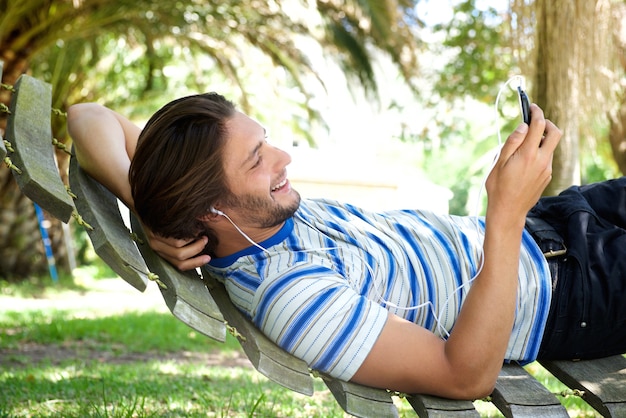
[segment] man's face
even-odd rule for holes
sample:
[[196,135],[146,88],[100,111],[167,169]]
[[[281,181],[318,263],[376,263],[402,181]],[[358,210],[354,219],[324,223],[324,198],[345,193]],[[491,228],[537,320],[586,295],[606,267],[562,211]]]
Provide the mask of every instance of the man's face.
[[238,112],[227,122],[228,136],[224,151],[224,167],[231,195],[220,203],[221,210],[238,219],[241,224],[253,227],[267,228],[280,225],[296,211],[300,202],[300,196],[291,186],[287,178],[286,166],[291,162],[291,158],[286,152],[274,147],[267,142],[265,129],[255,121],[242,113]]

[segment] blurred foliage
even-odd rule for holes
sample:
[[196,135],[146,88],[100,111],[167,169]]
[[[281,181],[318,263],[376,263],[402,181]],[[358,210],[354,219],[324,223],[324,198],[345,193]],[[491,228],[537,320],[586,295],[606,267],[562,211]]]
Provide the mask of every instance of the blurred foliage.
[[[186,93],[213,90],[226,94],[264,124],[270,117],[296,138],[314,145],[324,109],[312,98],[327,87],[314,56],[318,55],[342,68],[350,90],[363,90],[365,99],[375,103],[385,85],[400,80],[413,95],[409,103],[394,100],[385,109],[403,115],[397,138],[419,145],[423,153],[423,167],[432,180],[451,189],[455,196],[450,206],[453,213],[474,213],[473,202],[493,150],[497,145],[494,101],[503,82],[530,66],[521,62],[515,34],[524,18],[511,3],[532,7],[534,2],[507,2],[508,9],[495,8],[477,0],[458,1],[453,4],[452,19],[428,28],[416,12],[416,5],[437,0],[271,0],[185,1],[139,0],[0,0],[0,58],[5,62],[4,77],[28,71],[53,84],[53,106],[61,109],[80,101],[96,101],[112,107],[139,121],[168,101]],[[593,140],[585,137],[582,151],[584,181],[598,180],[617,173],[610,150],[605,146],[606,126],[594,126]],[[517,103],[508,90],[497,110],[503,136],[519,122]],[[396,72],[377,79],[380,57],[390,62]],[[423,110],[419,124],[409,107],[417,102]],[[54,128],[57,139],[65,136],[62,121]],[[533,33],[528,31],[526,44],[531,44]],[[78,255],[88,250],[84,240]]]
[[[324,124],[320,111],[312,100],[313,95],[326,87],[313,60],[336,62],[345,72],[347,82],[364,90],[369,98],[377,98],[377,86],[372,64],[380,54],[389,57],[410,89],[417,70],[417,38],[414,30],[418,24],[413,13],[413,0],[322,0],[315,2],[304,0],[194,0],[173,2],[161,0],[0,0],[0,59],[3,63],[2,83],[13,85],[20,75],[27,72],[52,84],[54,108],[63,109],[76,102],[93,101],[112,107],[139,122],[168,101],[185,94],[213,90],[225,94],[253,117],[270,112],[280,128],[290,131],[297,140],[315,144],[314,128]],[[41,256],[37,246],[24,246],[14,250],[21,256],[3,265],[0,275],[9,276],[18,271],[24,276],[44,266],[29,261]],[[0,235],[0,255],[3,244],[14,242],[16,233],[36,239],[38,232],[34,227],[27,231],[10,225]],[[0,170],[1,197],[20,193],[10,174]],[[0,211],[7,213],[16,212],[20,199],[1,198]],[[53,127],[54,136],[61,141],[67,140],[65,120],[57,120]],[[61,178],[67,175],[67,155],[58,154]],[[0,103],[7,104],[10,98],[8,90],[0,90]],[[5,122],[0,113],[0,133]]]
[[260,82],[298,91],[287,100],[294,106],[294,129],[313,144],[315,139],[308,135],[310,121],[320,121],[320,113],[311,102],[312,93],[325,85],[309,56],[310,50],[318,50],[344,70],[350,86],[358,86],[375,99],[377,86],[373,68],[376,55],[382,53],[390,58],[410,88],[417,71],[418,40],[415,30],[420,24],[414,13],[414,0],[320,0],[315,3],[297,0],[277,0],[266,2],[255,0],[199,1],[178,2],[143,0],[129,2],[125,0],[25,0],[20,3],[0,1],[0,59],[5,60],[5,72],[12,75],[29,69],[52,84],[56,107],[75,102],[93,100],[118,108],[120,104],[143,103],[135,111],[149,114],[166,101],[190,91],[223,90],[247,112],[260,104],[250,102],[260,85],[249,75],[265,65],[279,69]]
[[454,5],[453,19],[448,22],[435,25],[434,30],[444,34],[443,42],[437,47],[450,58],[440,72],[435,88],[442,98],[448,100],[468,96],[485,103],[493,103],[501,84],[512,75],[519,73],[519,66],[516,62],[511,46],[510,29],[506,22],[508,18],[502,15],[493,7],[479,8],[476,0],[463,1]]
[[[495,135],[496,131],[493,107],[500,88],[512,75],[523,75],[527,82],[532,83],[536,71],[549,72],[550,62],[532,59],[532,47],[538,42],[535,38],[538,22],[535,2],[513,1],[503,4],[497,4],[497,9],[477,0],[469,0],[455,3],[451,20],[431,26],[436,42],[428,44],[432,56],[441,57],[445,63],[433,71],[432,77],[434,88],[424,107],[441,106],[441,102],[462,103],[464,98],[470,97],[477,102],[486,104],[484,112],[478,116],[481,120],[467,120],[466,108],[456,107],[465,123],[482,125],[492,120],[492,133],[482,137],[465,136],[465,141],[470,141],[476,146],[468,147],[457,135],[461,130],[458,121],[445,116],[436,116],[436,129],[425,132],[426,137],[440,136],[437,140],[440,152],[430,151],[437,157],[426,166],[432,179],[451,188],[455,196],[450,205],[452,212],[466,213],[467,193],[468,176],[476,172],[471,169],[477,159],[481,158],[485,149],[496,144]],[[596,106],[580,115],[580,164],[583,184],[615,177],[621,175],[614,160],[619,157],[612,152],[608,142],[608,123],[604,107]],[[585,94],[600,94],[599,82],[605,83],[617,75],[613,88],[623,91],[623,74],[619,85],[619,71],[614,74],[610,70],[611,63],[597,60],[585,61],[586,57],[579,64],[581,70],[588,74],[601,72],[603,80],[590,81],[591,85],[596,84],[597,92],[593,88],[579,92],[579,101],[589,99]],[[504,139],[520,120],[516,100],[508,89],[504,89],[506,94],[497,109],[502,122],[500,127]],[[597,24],[604,26],[620,27],[605,20],[606,13],[599,13],[594,16],[586,16],[588,23],[600,19]],[[412,140],[423,141],[424,135],[414,134]],[[464,156],[458,154],[456,147],[461,147],[466,150]],[[586,32],[580,36],[598,37],[599,30],[594,35]],[[606,47],[610,49],[610,41],[602,39]],[[615,7],[616,14],[624,8]],[[605,101],[615,100],[611,97],[604,97]],[[613,52],[613,57],[620,55]]]

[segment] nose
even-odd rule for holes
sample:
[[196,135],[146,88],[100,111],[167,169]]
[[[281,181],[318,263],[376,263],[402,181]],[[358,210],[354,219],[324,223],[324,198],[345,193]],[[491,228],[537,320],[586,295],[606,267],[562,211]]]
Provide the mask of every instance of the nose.
[[291,163],[292,159],[289,153],[281,149],[276,147],[272,147],[273,149],[274,166],[281,171],[285,167]]

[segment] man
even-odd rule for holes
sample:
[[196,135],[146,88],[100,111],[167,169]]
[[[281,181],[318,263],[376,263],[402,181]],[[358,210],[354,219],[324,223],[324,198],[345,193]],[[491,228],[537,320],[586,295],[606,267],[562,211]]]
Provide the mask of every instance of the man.
[[[290,186],[286,169],[291,157],[267,143],[265,129],[218,94],[202,94],[175,100],[159,110],[142,130],[117,113],[94,104],[74,105],[69,111],[68,124],[81,166],[135,211],[150,231],[152,248],[180,269],[202,267],[224,282],[231,300],[270,338],[314,367],[341,379],[411,393],[426,393],[453,398],[475,399],[490,394],[504,360],[531,361],[538,356],[560,356],[564,340],[578,356],[586,356],[582,334],[571,340],[575,305],[560,295],[581,275],[572,273],[563,261],[550,265],[525,228],[527,216],[551,178],[552,157],[562,132],[533,104],[531,125],[522,124],[509,136],[487,181],[488,202],[485,220],[437,215],[422,211],[367,212],[349,205],[321,200],[303,200]],[[602,332],[621,336],[593,356],[626,351],[626,311],[613,303],[614,327]],[[534,208],[544,216],[557,215],[556,202]],[[549,343],[543,337],[545,328],[566,339]],[[620,289],[621,275],[605,275]],[[616,188],[606,184],[605,196]],[[620,241],[615,248],[626,248]]]

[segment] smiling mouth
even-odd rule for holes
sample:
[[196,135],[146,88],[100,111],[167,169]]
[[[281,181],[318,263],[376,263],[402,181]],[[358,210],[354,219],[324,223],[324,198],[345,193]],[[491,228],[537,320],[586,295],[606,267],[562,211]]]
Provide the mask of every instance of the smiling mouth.
[[273,187],[272,187],[271,191],[274,192],[280,189],[286,185],[287,183],[287,179],[285,179],[278,184]]

